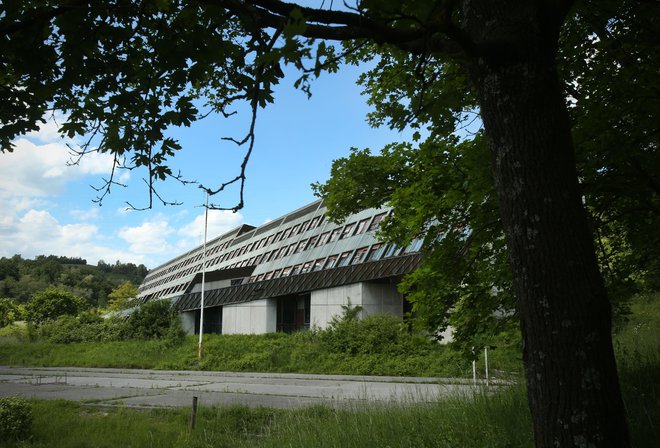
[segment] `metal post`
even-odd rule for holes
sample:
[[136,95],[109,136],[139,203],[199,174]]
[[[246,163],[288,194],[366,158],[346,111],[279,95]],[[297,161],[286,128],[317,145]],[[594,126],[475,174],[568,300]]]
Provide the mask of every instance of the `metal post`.
[[476,387],[477,382],[476,369],[476,360],[474,360],[472,361],[473,379],[473,383]]
[[198,402],[198,398],[197,396],[193,396],[192,405],[192,411],[191,415],[190,426],[191,430],[195,430],[196,420],[197,408]]
[[486,384],[487,388],[489,385],[489,380],[488,361],[488,346],[485,346],[484,348],[485,360],[485,368]]
[[203,251],[202,262],[202,279],[201,290],[200,313],[199,335],[198,350],[198,358],[201,359],[202,357],[202,343],[204,327],[203,328],[205,289],[205,282],[206,260],[206,244],[207,240],[208,218],[208,207],[209,195],[207,190],[206,192],[206,202],[205,211],[204,232]]

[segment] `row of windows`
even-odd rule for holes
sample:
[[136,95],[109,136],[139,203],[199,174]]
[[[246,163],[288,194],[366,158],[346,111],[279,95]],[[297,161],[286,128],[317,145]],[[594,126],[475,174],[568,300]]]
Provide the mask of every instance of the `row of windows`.
[[[367,232],[372,232],[376,230],[387,213],[382,213],[371,217],[350,223],[332,230],[269,252],[255,256],[240,263],[234,263],[228,268],[250,266],[275,260],[343,239]],[[249,243],[241,247],[216,257],[206,262],[206,268],[216,265],[253,251],[284,240],[320,226],[324,221],[325,216],[321,215],[273,234],[258,241]],[[161,278],[166,274],[177,270],[201,259],[201,253],[158,273],[147,283],[143,285],[142,290],[153,288],[199,271],[202,267],[199,263],[183,271]],[[226,241],[206,251],[207,258],[229,246],[232,241]]]
[[[232,259],[244,254],[267,246],[318,227],[324,222],[325,216],[321,215],[271,235],[263,238],[257,242],[253,242],[232,251],[222,256],[215,258],[212,263],[206,265],[208,266],[219,263],[226,260]],[[201,253],[196,256],[172,266],[154,275],[144,289],[174,280],[182,275],[172,276],[157,283],[153,283],[153,281],[173,271],[177,270],[201,259],[202,255]],[[226,241],[223,243],[211,248],[206,251],[207,258],[227,248],[232,241]]]
[[[347,251],[340,254],[336,254],[299,264],[252,276],[248,279],[248,283],[290,276],[332,268],[358,264],[364,262],[374,261],[404,254],[406,252],[416,252],[421,248],[422,240],[415,240],[411,245],[406,248],[400,248],[393,244],[389,245],[380,243],[360,248],[353,251]],[[153,298],[158,298],[170,294],[179,292],[185,288],[186,284],[181,284],[158,292]],[[232,286],[237,285],[242,283],[242,279],[233,279],[231,282]]]
[[[340,254],[336,254],[299,264],[256,275],[249,278],[248,282],[253,282],[272,279],[281,277],[285,277],[332,268],[358,264],[364,262],[374,261],[385,258],[401,255],[406,251],[406,248],[400,248],[395,245],[387,245],[379,243],[371,246],[362,247],[355,250],[347,251]],[[408,247],[408,253],[419,248],[416,243]]]

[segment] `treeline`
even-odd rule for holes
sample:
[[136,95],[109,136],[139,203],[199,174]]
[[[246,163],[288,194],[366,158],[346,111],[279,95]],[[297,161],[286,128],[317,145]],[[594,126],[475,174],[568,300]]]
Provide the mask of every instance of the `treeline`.
[[0,258],[0,297],[10,298],[19,303],[26,303],[37,292],[53,287],[70,292],[84,299],[91,307],[105,307],[108,302],[108,295],[111,291],[127,281],[137,285],[141,283],[148,271],[144,265],[140,264],[118,262],[111,264],[100,260],[97,266],[87,264],[87,260],[81,258],[50,255],[41,255],[31,259],[24,259],[20,254],[9,258],[4,257]]

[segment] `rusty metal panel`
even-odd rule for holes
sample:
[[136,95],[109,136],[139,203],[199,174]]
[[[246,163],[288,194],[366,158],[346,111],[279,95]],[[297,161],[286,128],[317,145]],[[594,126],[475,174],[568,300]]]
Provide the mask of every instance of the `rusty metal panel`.
[[[205,296],[205,307],[225,305],[306,292],[365,281],[402,276],[415,270],[421,262],[421,254],[415,253],[386,259],[303,274],[211,290]],[[175,302],[175,307],[182,312],[200,308],[201,293],[186,293]]]

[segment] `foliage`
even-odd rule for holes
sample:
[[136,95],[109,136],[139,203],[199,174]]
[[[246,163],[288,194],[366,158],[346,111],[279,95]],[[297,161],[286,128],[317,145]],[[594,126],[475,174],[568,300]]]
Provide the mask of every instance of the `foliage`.
[[67,291],[52,287],[34,294],[26,306],[27,320],[31,323],[39,325],[51,320],[54,320],[61,316],[66,315],[74,316],[84,309],[86,305],[85,301],[81,298]]
[[658,291],[660,275],[660,175],[655,167],[660,166],[660,152],[658,148],[658,132],[657,67],[660,63],[660,55],[654,30],[657,26],[657,4],[629,1],[619,2],[607,1],[601,4],[584,2],[562,31],[562,44],[559,68],[564,77],[573,129],[579,174],[589,215],[596,233],[596,245],[602,273],[607,282],[611,298],[616,306],[638,292]]
[[[374,315],[361,320],[348,319],[324,330],[303,331],[292,334],[276,333],[260,335],[205,335],[202,361],[197,359],[197,336],[190,336],[183,338],[178,319],[159,331],[165,337],[137,341],[130,320],[108,319],[98,323],[83,323],[81,318],[67,316],[40,326],[32,342],[26,343],[23,337],[17,337],[12,333],[0,338],[0,364],[49,365],[73,365],[91,367],[126,367],[172,369],[194,369],[224,371],[248,371],[423,376],[471,376],[470,360],[453,347],[439,344],[420,334],[410,334],[399,321],[388,316]],[[498,353],[490,368],[509,371],[520,371],[520,344],[510,344],[503,338],[489,340],[490,345],[499,345]],[[21,350],[15,350],[16,344],[21,344]]]
[[124,321],[112,319],[95,321],[86,319],[83,316],[77,317],[66,315],[52,321],[50,321],[40,326],[36,331],[36,337],[40,340],[45,340],[59,344],[66,344],[83,342],[102,341],[110,341],[127,339],[129,332],[128,327]]
[[[473,88],[451,62],[430,61],[422,68],[438,78],[428,86],[429,77],[413,69],[414,57],[390,48],[360,80],[375,110],[369,116],[373,124],[402,129],[408,126],[427,130],[425,139],[418,133],[419,144],[403,143],[386,145],[379,153],[354,148],[350,156],[334,161],[331,178],[324,184],[314,184],[317,195],[324,198],[335,221],[365,208],[391,205],[394,209],[381,234],[385,240],[404,247],[417,238],[424,239],[424,266],[404,280],[403,289],[413,303],[417,324],[433,331],[453,326],[456,338],[468,348],[481,332],[492,333],[517,326],[516,302],[511,291],[511,277],[497,199],[484,134],[465,130],[475,106]],[[656,83],[658,59],[654,29],[655,14],[639,4],[606,2],[607,7],[584,2],[566,22],[560,41],[560,66],[573,126],[579,176],[598,251],[600,265],[617,315],[626,313],[625,301],[637,292],[657,290],[660,237],[660,191],[657,171],[648,168],[660,165],[658,157]],[[373,47],[351,56],[356,63],[373,57]]]
[[108,311],[117,311],[131,307],[131,304],[128,299],[136,298],[139,292],[138,287],[131,282],[127,281],[118,286],[109,293],[107,297],[109,302],[107,307]]
[[13,300],[8,298],[0,298],[0,328],[4,327],[18,320],[22,320],[22,311],[20,305]]
[[178,312],[172,306],[171,302],[167,300],[153,300],[141,305],[130,314],[127,323],[133,338],[142,339],[163,338],[169,335],[177,340],[182,333]]
[[507,260],[506,248],[483,136],[479,134],[473,140],[460,142],[454,138],[425,141],[416,148],[409,144],[388,145],[377,155],[372,155],[369,150],[354,150],[350,156],[334,162],[331,177],[326,184],[314,184],[317,194],[324,197],[329,208],[331,218],[338,221],[364,208],[391,205],[394,213],[384,221],[380,231],[381,238],[403,248],[418,238],[423,241],[424,265],[403,280],[402,288],[412,305],[417,327],[440,333],[450,324],[454,331],[454,339],[470,347],[481,332],[497,333],[516,326],[515,302],[511,290],[511,276]]
[[105,342],[135,339],[143,340],[154,339],[164,340],[172,346],[178,345],[184,337],[178,314],[171,307],[169,301],[154,301],[139,306],[127,317],[118,316],[104,319],[95,310],[83,312],[77,316],[65,315],[40,325],[36,331],[35,338],[58,344],[66,344],[86,342]]
[[6,443],[12,440],[22,440],[30,438],[32,434],[33,418],[31,406],[26,400],[18,397],[0,397],[0,442]]
[[52,286],[65,290],[84,298],[92,306],[102,306],[106,304],[107,296],[112,290],[127,282],[140,283],[148,271],[144,265],[137,266],[132,263],[122,263],[108,264],[100,260],[98,266],[88,265],[85,259],[50,255],[46,256],[40,255],[31,260],[22,258],[19,254],[10,258],[0,257],[0,296],[11,298],[20,303],[26,303],[34,293]]
[[[145,169],[150,208],[157,196],[155,184],[168,178],[186,180],[173,172],[169,159],[182,147],[165,132],[172,126],[186,126],[205,115],[197,110],[199,102],[218,114],[231,115],[227,108],[245,100],[252,113],[248,135],[234,142],[248,145],[239,175],[210,193],[240,182],[240,197],[233,211],[242,207],[246,165],[254,146],[256,111],[274,100],[272,88],[284,76],[280,64],[291,63],[304,72],[296,85],[309,93],[308,76],[338,69],[338,60],[375,61],[377,66],[362,79],[375,109],[370,122],[401,129],[407,125],[420,130],[415,137],[422,154],[426,146],[435,160],[428,166],[424,155],[416,162],[417,174],[432,173],[427,189],[403,190],[417,207],[433,204],[434,218],[423,212],[405,213],[414,223],[404,236],[426,230],[426,251],[435,251],[436,240],[442,261],[425,272],[439,276],[455,259],[462,260],[446,282],[420,280],[406,287],[417,290],[437,282],[442,290],[416,293],[417,312],[427,309],[435,326],[450,324],[453,315],[481,304],[475,315],[454,320],[467,342],[481,316],[513,316],[509,282],[517,288],[525,345],[530,400],[537,444],[573,443],[576,437],[586,437],[588,444],[618,435],[625,446],[627,436],[609,336],[609,309],[583,207],[591,209],[603,266],[610,267],[607,280],[612,292],[632,281],[637,288],[658,280],[657,249],[633,251],[647,240],[657,248],[658,177],[650,167],[657,166],[657,49],[654,39],[658,16],[655,2],[618,1],[591,2],[428,2],[365,0],[346,11],[307,8],[279,1],[151,2],[90,2],[84,5],[56,5],[27,0],[8,4],[0,21],[2,69],[0,148],[11,152],[13,138],[35,128],[47,110],[63,111],[67,117],[60,131],[70,137],[92,135],[79,150],[80,155],[95,151],[113,154],[116,169]],[[478,103],[484,122],[502,217],[500,224],[484,220],[492,207],[488,195],[459,199],[443,193],[457,191],[450,173],[458,154],[452,138]],[[547,362],[556,362],[571,384],[536,380]],[[601,378],[602,395],[583,390],[584,375],[595,370]],[[500,225],[508,239],[511,274],[503,267]],[[570,91],[576,91],[572,128],[563,103]],[[345,41],[344,56],[325,43],[316,45],[310,38]],[[547,412],[562,387],[571,391],[562,406]],[[585,403],[584,418],[577,422],[569,412]],[[100,190],[99,202],[115,183],[111,177]],[[638,85],[651,86],[637,102]],[[586,362],[574,362],[575,353],[586,353]],[[394,200],[398,190],[389,190],[383,201]],[[617,143],[618,137],[631,143],[633,151]],[[569,344],[583,344],[571,351],[562,349]],[[573,140],[578,144],[576,173]],[[602,134],[604,143],[589,144]],[[578,187],[578,179],[593,183]],[[478,239],[486,231],[494,238]],[[449,217],[452,225],[439,227]],[[481,178],[478,166],[472,177]],[[439,293],[440,307],[433,299]]]
[[356,319],[357,313],[361,311],[360,307],[345,306],[343,316],[339,318],[335,318],[325,330],[319,332],[320,339],[325,347],[331,352],[353,355],[368,354],[398,355],[411,354],[422,354],[424,350],[422,347],[430,348],[431,342],[422,337],[414,338],[407,330],[406,326],[397,317],[386,315],[370,315],[360,319]]

